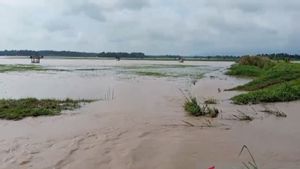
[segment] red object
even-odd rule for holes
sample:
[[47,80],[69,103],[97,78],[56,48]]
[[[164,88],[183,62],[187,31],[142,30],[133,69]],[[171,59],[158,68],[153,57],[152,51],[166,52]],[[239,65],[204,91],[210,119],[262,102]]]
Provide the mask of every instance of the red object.
[[210,169],[215,169],[215,166],[211,166],[213,167],[207,168]]

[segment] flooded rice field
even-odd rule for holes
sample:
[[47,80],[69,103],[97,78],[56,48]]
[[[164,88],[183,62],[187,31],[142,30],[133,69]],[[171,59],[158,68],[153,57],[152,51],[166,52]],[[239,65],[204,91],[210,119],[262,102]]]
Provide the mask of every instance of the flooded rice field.
[[[176,81],[179,79],[183,81],[200,78],[203,74],[213,70],[217,70],[223,66],[228,66],[230,63],[224,63],[221,65],[216,65],[208,63],[200,64],[196,62],[188,62],[183,65],[177,62],[157,61],[125,61],[117,62],[114,60],[86,60],[72,59],[74,60],[61,59],[57,60],[53,59],[46,59],[40,64],[46,71],[9,72],[0,74],[0,87],[1,89],[0,94],[2,98],[19,98],[26,97],[49,98],[64,98],[68,97],[72,98],[101,99],[110,90],[112,90],[123,83],[128,83],[141,80],[150,77],[158,78],[159,77],[164,77],[172,81]],[[0,59],[0,64],[29,64],[31,60],[25,59]]]
[[[250,106],[241,106],[231,104],[230,98],[238,93],[234,91],[226,92],[224,90],[249,81],[249,79],[241,79],[223,75],[226,70],[233,62],[185,62],[181,64],[174,61],[132,61],[122,60],[118,62],[113,60],[44,59],[40,65],[46,69],[41,71],[9,72],[0,73],[0,98],[23,98],[27,97],[46,98],[66,98],[97,99],[98,101],[88,104],[77,110],[64,112],[61,116],[29,118],[18,121],[0,120],[0,169],[7,169],[17,168],[28,169],[132,169],[206,169],[212,166],[224,169],[238,169],[243,168],[242,162],[247,162],[251,160],[247,153],[238,156],[242,146],[247,144],[260,169],[298,169],[300,165],[300,123],[299,102],[280,103]],[[201,100],[213,97],[219,103],[215,106],[222,111],[217,119],[189,117],[183,108],[185,94],[190,94]],[[260,112],[265,107],[276,107],[287,114],[287,118],[280,118]],[[29,64],[29,59],[0,59],[0,64]],[[239,121],[232,117],[241,111],[256,118],[252,121]]]

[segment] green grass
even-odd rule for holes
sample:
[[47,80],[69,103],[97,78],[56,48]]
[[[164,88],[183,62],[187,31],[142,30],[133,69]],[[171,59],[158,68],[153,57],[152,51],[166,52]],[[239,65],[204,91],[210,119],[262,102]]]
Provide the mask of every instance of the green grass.
[[185,111],[189,112],[191,115],[196,116],[202,116],[203,114],[203,112],[202,112],[200,107],[197,102],[196,98],[191,98],[191,99],[186,101],[184,105],[184,107]]
[[24,65],[20,64],[12,65],[6,65],[0,64],[0,73],[9,72],[27,71],[39,71],[44,70],[41,66],[35,65]]
[[[254,104],[268,102],[280,102],[291,101],[300,99],[300,64],[294,63],[283,63],[285,62],[275,63],[273,64],[269,64],[273,66],[266,66],[262,68],[252,65],[244,65],[238,64],[231,67],[227,73],[227,74],[232,75],[239,76],[256,77],[252,81],[244,85],[238,86],[229,90],[235,90],[248,91],[248,93],[243,94],[236,96],[232,98],[233,102],[237,104]],[[250,73],[245,70],[253,69],[255,73]]]
[[76,100],[68,99],[64,100],[46,99],[39,100],[35,98],[25,98],[23,99],[1,99],[0,102],[0,119],[15,120],[20,120],[27,117],[48,116],[58,115],[64,110],[73,110],[79,108],[80,108],[82,102],[83,103],[92,102],[92,100]]
[[245,77],[256,77],[261,75],[262,73],[263,72],[261,68],[254,66],[248,65],[244,65],[234,64],[233,66],[229,68],[229,69],[226,73],[227,75],[231,75]]
[[276,85],[253,91],[252,91],[248,93],[237,95],[239,96],[234,96],[232,99],[235,104],[254,104],[270,102],[282,102],[298,100],[300,99],[300,80],[296,80],[289,83],[285,83]]
[[261,75],[259,76],[254,80],[244,85],[234,88],[238,90],[253,91],[271,86],[287,82],[298,79],[300,79],[300,64],[284,63],[279,63],[274,66],[268,69],[262,69],[261,71]]

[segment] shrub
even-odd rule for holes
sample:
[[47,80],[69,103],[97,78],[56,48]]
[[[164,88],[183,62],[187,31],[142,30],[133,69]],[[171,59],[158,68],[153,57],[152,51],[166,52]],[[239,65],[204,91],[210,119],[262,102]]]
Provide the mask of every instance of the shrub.
[[240,58],[238,62],[241,65],[246,65],[255,66],[261,68],[269,68],[275,65],[275,63],[270,59],[266,57],[256,56],[244,56]]

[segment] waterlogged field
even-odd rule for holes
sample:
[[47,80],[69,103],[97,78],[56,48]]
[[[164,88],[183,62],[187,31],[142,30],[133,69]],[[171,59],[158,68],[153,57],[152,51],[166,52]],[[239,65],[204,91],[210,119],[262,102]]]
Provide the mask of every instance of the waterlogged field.
[[[0,104],[2,119],[0,123],[0,169],[19,168],[23,169],[64,168],[80,169],[84,168],[95,169],[117,168],[128,169],[151,169],[155,168],[172,169],[206,169],[212,167],[234,169],[248,168],[271,169],[298,169],[300,165],[300,126],[299,101],[284,103],[269,103],[250,105],[238,105],[232,104],[232,98],[242,91],[225,91],[249,82],[253,79],[223,75],[234,62],[187,62],[181,63],[174,61],[132,61],[65,59],[43,59],[39,65],[31,65],[29,59],[0,59]],[[245,148],[239,157],[239,153],[244,144],[248,147],[255,160],[253,160]],[[190,115],[196,115],[209,114],[205,117],[195,117]],[[186,104],[189,97],[193,104]],[[46,116],[34,117],[41,115],[56,115]],[[201,103],[198,107],[194,102]]]
[[[167,80],[184,81],[196,80],[202,78],[203,75],[208,72],[220,69],[223,65],[227,66],[231,64],[225,62],[220,65],[216,65],[210,62],[188,62],[181,64],[175,61],[122,61],[118,62],[114,60],[73,60],[61,59],[57,60],[51,59],[46,59],[42,60],[41,64],[35,65],[30,64],[30,59],[0,59],[0,96],[3,98],[22,98],[26,97],[47,98],[57,98],[62,99],[66,98],[85,99],[99,99],[103,98],[108,90],[113,90],[114,86],[131,79],[142,78],[166,78]],[[6,71],[1,72],[1,67]]]

